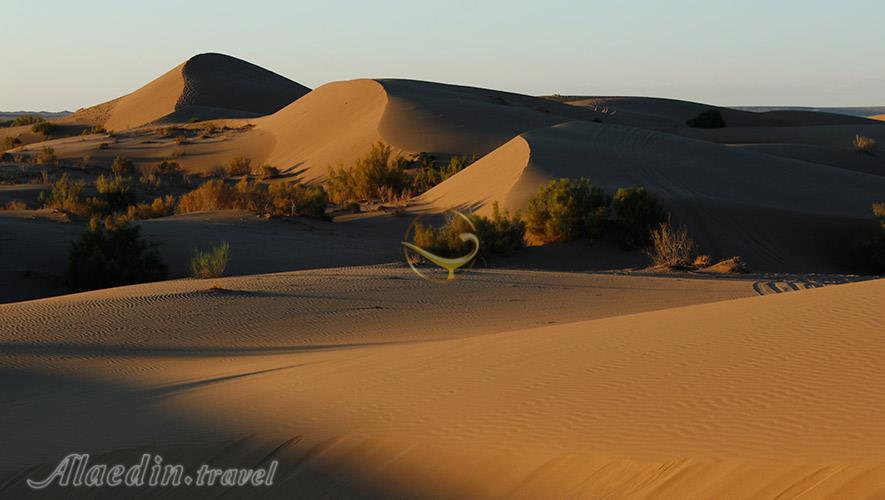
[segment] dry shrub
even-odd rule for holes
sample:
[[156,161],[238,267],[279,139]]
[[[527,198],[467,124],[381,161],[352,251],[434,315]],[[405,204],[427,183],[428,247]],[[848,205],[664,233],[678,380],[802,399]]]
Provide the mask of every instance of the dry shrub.
[[876,145],[876,141],[872,138],[857,134],[853,141],[853,145],[856,150],[860,152],[870,153],[874,150]]
[[230,255],[230,245],[226,242],[222,242],[208,251],[195,250],[194,255],[191,261],[191,273],[194,278],[203,279],[216,278],[221,276],[225,270],[229,261]]
[[460,233],[475,233],[480,242],[477,258],[487,258],[493,254],[507,254],[524,247],[526,227],[518,212],[513,215],[506,211],[500,211],[497,201],[493,205],[492,217],[487,217],[474,214],[467,215],[473,227],[460,216],[450,212],[441,228],[419,223],[415,224],[412,241],[416,246],[441,256],[452,257],[467,254],[472,248],[473,243],[460,239]]
[[668,221],[661,223],[651,231],[652,248],[648,253],[656,267],[681,268],[687,267],[691,264],[695,245],[684,227],[673,229]]
[[80,215],[88,213],[88,206],[83,202],[81,197],[84,186],[82,182],[71,180],[67,173],[65,174],[51,185],[50,191],[41,192],[38,197],[38,201],[42,204],[44,208],[52,209]]
[[6,136],[4,139],[3,149],[4,151],[13,149],[21,145],[21,141],[18,137]]
[[45,145],[37,154],[35,158],[35,163],[39,165],[55,165],[57,162],[57,158],[54,149]]
[[712,263],[712,258],[708,255],[704,254],[702,255],[698,255],[694,260],[691,266],[698,268],[702,268],[709,267]]
[[150,203],[139,203],[136,205],[129,205],[126,217],[129,220],[140,220],[164,217],[174,214],[175,210],[175,199],[171,194],[164,197],[157,197]]
[[231,177],[238,176],[249,175],[251,171],[251,167],[252,159],[245,157],[238,157],[231,160],[230,161],[227,167],[227,175]]
[[260,179],[265,180],[276,177],[280,175],[280,170],[274,166],[268,165],[263,165],[258,173]]
[[205,182],[196,189],[181,196],[177,210],[180,213],[226,209],[232,207],[232,191],[230,187],[225,184],[223,180],[214,179]]

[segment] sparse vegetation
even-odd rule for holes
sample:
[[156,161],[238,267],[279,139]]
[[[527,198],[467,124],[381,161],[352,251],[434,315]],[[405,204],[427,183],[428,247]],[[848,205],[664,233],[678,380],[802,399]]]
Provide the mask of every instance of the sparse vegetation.
[[695,117],[687,121],[686,125],[690,127],[711,129],[714,128],[722,128],[726,126],[726,122],[724,119],[720,110],[711,108],[701,112]]
[[346,204],[358,201],[377,199],[388,201],[393,197],[400,197],[408,186],[408,179],[403,167],[407,162],[403,157],[393,155],[390,146],[379,142],[373,145],[367,155],[357,160],[355,165],[350,168],[330,168],[326,184],[326,189],[331,200],[335,203]]
[[872,138],[857,134],[853,141],[853,145],[856,150],[860,152],[867,153],[871,153],[875,149],[876,145],[876,141]]
[[103,142],[98,145],[98,149],[101,150],[105,150],[109,148],[109,144],[107,142]]
[[278,168],[268,165],[263,165],[260,170],[258,175],[261,180],[265,180],[280,176],[280,171]]
[[325,210],[328,200],[325,190],[320,186],[307,186],[297,183],[285,183],[281,182],[272,184],[251,180],[245,177],[232,187],[220,179],[209,180],[196,189],[180,197],[177,212],[182,213],[200,211],[234,209],[251,210],[261,215],[282,216],[306,216],[325,219]]
[[126,218],[129,220],[139,220],[156,218],[169,216],[174,214],[176,205],[174,196],[167,195],[164,197],[157,197],[150,203],[139,203],[135,205],[130,205],[127,210]]
[[420,163],[420,168],[417,174],[412,178],[412,189],[415,194],[419,194],[424,192],[456,174],[476,161],[476,156],[453,156],[444,168],[438,168],[435,163],[435,158],[431,155],[424,153],[416,156],[416,160]]
[[493,254],[508,254],[523,247],[525,243],[525,224],[518,213],[511,216],[509,212],[500,210],[497,201],[493,205],[492,217],[488,217],[472,214],[468,216],[474,228],[462,218],[454,214],[449,214],[443,226],[438,228],[420,223],[416,223],[412,238],[415,245],[439,255],[450,257],[464,255],[472,249],[473,243],[463,241],[459,236],[462,233],[473,232],[480,242],[478,258],[487,258]]
[[602,188],[594,187],[588,179],[581,178],[576,180],[564,179],[555,180],[541,187],[536,195],[530,198],[527,215],[527,229],[530,235],[543,243],[562,242],[584,237],[596,238],[602,235],[608,213],[609,200]]
[[50,147],[45,146],[38,152],[35,158],[35,163],[39,165],[55,165],[57,162],[57,158],[54,149]]
[[645,245],[649,239],[650,229],[664,220],[666,215],[655,198],[643,187],[618,188],[613,198],[612,205],[618,232],[618,240],[622,247],[630,249]]
[[222,242],[208,251],[195,250],[194,255],[191,261],[191,273],[194,278],[202,279],[217,278],[221,276],[225,270],[229,261],[230,255],[230,245],[226,242]]
[[125,157],[121,156],[117,156],[114,160],[112,164],[111,168],[113,172],[116,176],[127,176],[131,175],[134,171],[134,165],[132,161]]
[[685,268],[692,264],[695,246],[685,227],[673,228],[669,220],[661,223],[651,231],[652,248],[647,252],[656,267],[677,268]]
[[53,209],[69,213],[78,214],[82,215],[87,211],[87,207],[82,201],[83,182],[71,180],[68,174],[64,174],[52,184],[50,191],[41,192],[38,197],[38,201],[42,204],[44,208]]
[[106,177],[102,175],[97,178],[96,183],[96,188],[100,196],[96,199],[91,199],[94,211],[106,213],[110,213],[126,211],[129,206],[136,203],[136,196],[130,178],[117,175],[113,177]]
[[56,131],[58,127],[53,123],[46,121],[41,121],[34,124],[31,127],[32,132],[42,134],[47,137],[52,135]]
[[75,290],[86,290],[154,281],[165,278],[167,270],[154,245],[140,238],[140,228],[108,218],[101,221],[94,217],[90,222],[89,227],[71,247],[68,258],[67,275],[68,284]]
[[231,177],[247,175],[251,174],[251,169],[252,159],[245,157],[238,157],[233,159],[228,163],[227,170],[227,175]]
[[4,139],[3,149],[4,151],[13,149],[21,145],[22,141],[18,137],[6,136]]
[[12,122],[12,126],[21,126],[32,125],[45,121],[42,117],[35,115],[23,115],[15,118]]

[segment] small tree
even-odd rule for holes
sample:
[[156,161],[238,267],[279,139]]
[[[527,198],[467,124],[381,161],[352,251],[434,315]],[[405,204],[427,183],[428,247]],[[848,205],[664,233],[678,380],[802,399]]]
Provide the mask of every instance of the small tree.
[[191,261],[191,271],[194,278],[204,279],[220,277],[224,272],[229,261],[230,253],[230,245],[226,242],[222,242],[206,252],[196,249],[194,255]]
[[41,121],[32,125],[31,129],[34,133],[38,133],[42,134],[47,137],[52,135],[57,129],[57,125],[53,123],[46,121]]
[[82,234],[80,238],[72,244],[68,259],[67,278],[69,285],[75,290],[86,290],[161,280],[166,276],[167,268],[163,263],[155,246],[140,237],[140,228],[108,219],[103,221],[93,218],[90,222],[88,230]]
[[535,196],[530,199],[527,214],[527,228],[529,233],[544,243],[569,241],[580,237],[596,238],[602,235],[608,213],[609,199],[601,188],[593,186],[588,179],[581,178],[576,180],[564,179],[555,180],[541,187]]
[[618,189],[614,196],[612,205],[618,230],[619,243],[626,248],[635,248],[644,244],[648,241],[651,228],[665,220],[664,212],[655,198],[643,187],[622,188]]

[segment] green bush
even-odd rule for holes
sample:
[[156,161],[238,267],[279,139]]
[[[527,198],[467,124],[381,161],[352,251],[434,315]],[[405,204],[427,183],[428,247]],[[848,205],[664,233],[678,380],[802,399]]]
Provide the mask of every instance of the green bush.
[[431,155],[426,156],[418,156],[417,160],[421,166],[418,172],[412,179],[412,189],[415,194],[419,194],[427,191],[433,187],[456,174],[476,161],[476,156],[453,156],[447,166],[438,169],[435,164],[435,160]]
[[191,272],[193,277],[201,279],[214,278],[220,277],[223,273],[229,261],[230,253],[230,245],[226,242],[222,242],[210,250],[205,252],[197,249],[191,261]]
[[325,211],[328,204],[328,196],[323,186],[307,186],[300,184],[280,183],[270,184],[269,195],[272,206],[272,215],[283,216],[304,216],[322,219],[327,217]]
[[67,277],[68,284],[75,290],[87,290],[155,281],[165,278],[167,270],[153,244],[144,241],[140,236],[140,228],[106,219],[103,223],[96,219],[92,219],[88,229],[77,241],[73,242],[68,256]]
[[12,124],[14,126],[20,126],[31,125],[39,123],[45,121],[42,117],[35,115],[23,115],[15,118]]
[[113,177],[106,177],[102,175],[96,179],[96,188],[99,194],[99,205],[104,213],[113,213],[127,210],[129,206],[136,202],[136,196],[132,186],[131,179],[117,175]]
[[392,196],[400,196],[408,186],[408,179],[404,169],[406,160],[399,156],[393,156],[391,147],[380,142],[373,145],[367,155],[357,160],[355,165],[350,168],[330,169],[326,183],[326,190],[330,199],[335,203],[342,204],[365,200],[380,199],[386,201]]
[[690,127],[699,128],[722,128],[726,126],[726,123],[722,115],[720,110],[711,108],[700,112],[696,117],[689,120],[685,123]]
[[529,201],[527,216],[527,229],[530,235],[544,243],[568,241],[579,238],[598,238],[603,234],[608,213],[609,199],[601,188],[592,186],[588,179],[581,178],[576,180],[564,179],[555,180],[541,187],[537,193]]
[[665,214],[656,199],[643,187],[619,188],[612,199],[612,206],[617,226],[619,243],[625,248],[635,248],[648,243],[651,228],[665,220]]
[[42,121],[32,125],[31,130],[35,133],[39,133],[45,136],[49,136],[53,134],[57,130],[57,126],[53,123],[46,121]]
[[45,208],[52,209],[80,215],[84,215],[88,209],[81,199],[83,188],[83,182],[71,180],[68,174],[64,174],[52,184],[50,191],[43,191],[38,196],[38,201]]
[[117,156],[114,160],[112,164],[111,168],[113,172],[116,176],[128,176],[133,174],[134,170],[134,166],[133,162],[129,159],[125,157],[121,156]]
[[471,225],[461,217],[451,213],[440,228],[420,223],[415,224],[412,242],[417,246],[440,256],[449,257],[464,255],[471,251],[473,243],[460,239],[459,234],[470,232],[475,234],[480,242],[477,258],[487,258],[493,254],[508,254],[525,246],[525,225],[518,212],[512,216],[506,211],[501,211],[495,201],[492,216],[488,217],[472,214],[468,215]]

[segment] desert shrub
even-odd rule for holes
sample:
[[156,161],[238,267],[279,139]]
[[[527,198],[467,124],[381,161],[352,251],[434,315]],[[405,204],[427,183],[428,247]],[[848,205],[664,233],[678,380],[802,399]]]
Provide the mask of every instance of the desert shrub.
[[126,211],[128,207],[136,202],[136,197],[130,178],[120,176],[108,177],[101,175],[96,179],[96,188],[99,194],[98,202],[95,207],[101,211],[110,213],[117,212]]
[[117,156],[114,160],[112,164],[111,168],[113,172],[116,176],[127,176],[131,175],[134,171],[134,166],[133,162],[129,159],[125,157],[121,156]]
[[567,241],[582,237],[597,238],[603,233],[608,212],[609,201],[604,191],[600,188],[592,186],[588,179],[582,178],[576,180],[564,179],[555,180],[543,186],[539,190],[529,201],[527,216],[527,231],[534,237],[544,243]]
[[212,134],[217,132],[219,128],[215,123],[211,122],[206,122],[208,123],[203,124],[201,128],[199,129],[205,134]]
[[860,152],[870,153],[874,150],[876,145],[876,141],[872,138],[857,134],[853,141],[853,145],[856,150]]
[[172,150],[171,157],[176,158],[180,158],[185,156],[186,155],[186,151],[182,149],[177,149],[173,151]]
[[687,267],[693,262],[692,258],[694,253],[695,245],[684,227],[674,229],[668,221],[659,223],[651,232],[652,247],[648,253],[656,267],[683,268]]
[[252,181],[247,177],[242,177],[240,181],[235,184],[232,191],[232,204],[229,208],[248,210],[261,214],[266,213],[269,203],[268,186],[264,183],[256,181]]
[[24,116],[19,116],[14,119],[12,125],[15,126],[20,126],[31,125],[39,123],[45,120],[41,117],[36,115],[22,115]]
[[107,142],[103,142],[98,145],[98,149],[101,150],[105,150],[109,148],[109,144]]
[[445,167],[439,168],[436,166],[434,156],[423,153],[415,158],[421,166],[418,172],[412,179],[412,188],[415,193],[423,193],[459,172],[476,161],[476,156],[453,156]]
[[408,180],[404,168],[406,160],[399,156],[393,156],[391,147],[380,142],[373,145],[367,155],[358,159],[353,167],[349,168],[330,169],[326,183],[326,190],[331,200],[336,203],[345,204],[355,201],[377,199],[389,199],[392,193],[396,196],[402,193],[408,186]]
[[174,138],[174,140],[175,144],[179,145],[183,145],[188,143],[186,135],[179,135]]
[[307,186],[297,183],[280,183],[271,184],[268,191],[272,209],[271,214],[279,216],[305,216],[317,218],[326,218],[325,210],[328,203],[328,196],[323,186]]
[[492,216],[488,217],[472,214],[468,215],[471,225],[461,217],[453,213],[449,214],[441,228],[419,223],[415,224],[412,240],[415,245],[438,255],[452,257],[467,254],[472,248],[473,243],[463,240],[458,236],[462,233],[474,233],[480,242],[477,258],[487,258],[493,254],[508,254],[524,246],[525,226],[518,213],[512,216],[506,211],[501,211],[495,201]]
[[218,179],[214,179],[205,182],[197,188],[181,196],[177,208],[178,213],[186,213],[190,212],[227,209],[231,207],[233,195],[232,190],[223,180]]
[[64,174],[51,185],[50,191],[41,192],[38,196],[38,201],[44,208],[53,209],[75,214],[82,215],[86,213],[87,208],[82,199],[83,182],[71,180],[68,174]]
[[635,248],[648,242],[650,229],[664,220],[666,215],[655,198],[643,187],[638,187],[621,188],[616,191],[612,201],[612,208],[614,212],[617,227],[619,243],[626,248]]
[[164,160],[157,165],[157,173],[160,175],[173,175],[181,173],[181,168],[177,162],[172,162]]
[[233,159],[228,163],[227,170],[227,175],[231,177],[236,176],[249,175],[251,172],[251,167],[252,159],[245,157],[238,157]]
[[175,199],[171,194],[164,197],[157,197],[150,203],[139,203],[136,205],[130,205],[127,210],[126,218],[129,220],[142,220],[169,216],[175,213]]
[[267,165],[263,165],[259,172],[259,178],[264,180],[276,177],[280,175],[280,170],[273,166]]
[[3,151],[13,149],[19,146],[22,142],[18,137],[6,136],[4,139],[3,147]]
[[45,146],[38,152],[35,158],[35,163],[39,165],[52,165],[56,164],[57,160],[54,149],[50,147]]
[[720,110],[711,108],[700,112],[696,117],[689,119],[686,123],[689,127],[700,128],[722,128],[726,126],[726,123],[722,115]]
[[77,241],[73,242],[68,256],[67,275],[68,284],[75,290],[86,290],[146,282],[155,281],[165,278],[167,270],[153,244],[147,242],[140,237],[140,228],[108,219],[101,222],[93,217],[88,228]]
[[46,121],[41,121],[31,126],[31,130],[35,133],[39,133],[45,136],[49,136],[53,134],[57,130],[57,126],[53,123]]
[[229,261],[230,255],[230,245],[226,242],[222,242],[208,251],[195,250],[194,255],[191,261],[191,273],[194,278],[203,279],[220,277],[223,273]]

